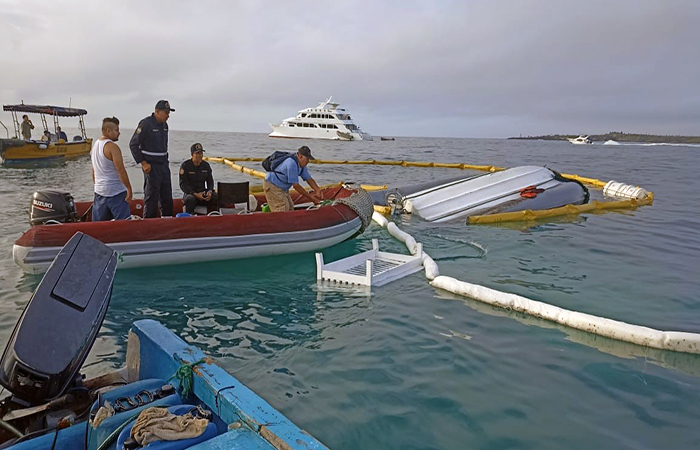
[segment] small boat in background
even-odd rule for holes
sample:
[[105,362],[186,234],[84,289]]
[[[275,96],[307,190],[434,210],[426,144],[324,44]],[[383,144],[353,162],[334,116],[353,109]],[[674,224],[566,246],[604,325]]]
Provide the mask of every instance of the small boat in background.
[[331,101],[332,96],[314,108],[307,108],[300,110],[296,116],[285,119],[280,123],[270,125],[273,130],[269,137],[324,139],[348,141],[353,140],[372,140],[372,136],[361,129],[353,120],[347,110],[338,107],[339,103]]
[[393,137],[381,137],[380,139],[383,141],[393,141],[396,139]]
[[[22,164],[86,155],[90,153],[92,145],[92,139],[87,138],[83,117],[88,112],[83,109],[44,105],[4,105],[3,110],[12,113],[15,136],[14,138],[0,138],[0,157],[5,165]],[[21,127],[17,113],[39,114],[44,130],[44,136],[50,136],[45,140],[27,140],[21,139]],[[77,117],[79,121],[80,136],[75,136],[72,140],[57,139],[59,126],[58,117]],[[46,115],[52,116],[54,133],[50,133]]]
[[9,340],[0,362],[0,383],[11,394],[0,400],[0,447],[16,450],[52,449],[59,450],[134,449],[138,448],[170,450],[193,448],[200,450],[231,449],[286,449],[291,450],[328,449],[322,443],[300,428],[194,346],[189,345],[160,323],[150,319],[133,322],[129,332],[125,364],[123,368],[91,379],[84,379],[80,372],[101,327],[110,303],[118,260],[117,252],[87,235],[76,233],[59,252],[25,308]]
[[584,144],[592,144],[592,140],[590,139],[588,135],[581,135],[575,138],[567,138],[567,139],[570,143],[579,145]]
[[[302,205],[294,211],[262,213],[261,207],[265,201],[264,194],[255,198],[255,207],[249,201],[251,212],[245,207],[236,213],[205,215],[173,218],[169,217],[139,220],[143,210],[143,200],[131,200],[130,205],[133,220],[91,222],[91,202],[74,203],[71,194],[55,191],[38,191],[33,196],[30,222],[34,225],[16,240],[13,247],[14,261],[27,273],[43,273],[64,244],[77,232],[82,232],[99,240],[120,253],[119,268],[126,268],[236,259],[316,251],[340,243],[361,233],[371,221],[373,206],[368,193],[361,189],[340,186],[322,190],[324,199],[333,199],[328,205],[317,207]],[[174,211],[182,211],[182,199],[174,199]],[[298,204],[301,200],[301,196],[292,196]]]
[[457,219],[465,219],[471,216],[528,210],[550,209],[570,204],[580,204],[587,203],[589,199],[588,189],[580,183],[563,178],[558,173],[546,168],[537,166],[520,166],[501,171],[466,177],[462,176],[369,193],[376,205],[391,206],[398,212],[414,213],[429,222],[441,222]]

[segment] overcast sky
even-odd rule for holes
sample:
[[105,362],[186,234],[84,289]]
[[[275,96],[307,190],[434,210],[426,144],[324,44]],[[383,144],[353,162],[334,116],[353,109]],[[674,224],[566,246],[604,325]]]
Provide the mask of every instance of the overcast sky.
[[[700,135],[700,0],[457,1],[421,2],[406,0],[393,2],[369,1],[131,1],[0,0],[0,102],[66,105],[87,109],[86,126],[97,128],[103,116],[119,116],[123,129],[133,129],[138,121],[151,113],[158,98],[168,99],[176,110],[170,117],[171,129],[213,131],[270,132],[269,126],[333,95],[364,130],[375,135],[404,136],[500,137],[557,133],[592,134],[614,131]],[[0,119],[9,126],[9,113],[0,113]]]

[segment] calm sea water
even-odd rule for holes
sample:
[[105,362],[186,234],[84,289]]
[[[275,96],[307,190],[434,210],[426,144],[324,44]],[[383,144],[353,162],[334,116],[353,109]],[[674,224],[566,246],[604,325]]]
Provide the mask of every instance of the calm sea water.
[[[129,325],[140,318],[155,318],[220,361],[222,365],[303,428],[334,449],[687,449],[700,447],[700,356],[651,350],[590,335],[451,295],[432,288],[420,273],[372,290],[316,286],[314,255],[309,253],[284,257],[119,271],[109,313],[88,361],[87,373],[96,374],[123,364]],[[304,140],[321,159],[399,159],[513,166],[527,164],[544,165],[563,172],[641,185],[655,193],[655,205],[630,211],[589,214],[573,219],[496,227],[425,223],[415,217],[397,217],[397,224],[416,238],[439,265],[442,274],[571,309],[664,330],[700,331],[700,183],[696,174],[700,148],[688,146],[575,146],[562,142],[424,138],[398,138],[394,141],[332,143]],[[0,168],[0,343],[3,347],[40,277],[24,275],[12,262],[12,242],[27,228],[30,193],[41,188],[64,188],[80,200],[92,198],[89,157],[44,168],[22,169]],[[276,149],[294,150],[302,141],[269,139],[263,134],[171,132],[171,167],[175,175],[192,142],[201,141],[211,156],[264,156]],[[319,183],[343,180],[374,184],[404,184],[455,175],[455,170],[323,165],[310,168]],[[387,232],[373,225],[363,236],[324,251],[327,262],[370,248],[373,236],[389,251],[406,252]],[[247,180],[247,176],[214,164],[215,178],[224,181]],[[138,167],[127,157],[129,174],[137,191],[143,183]],[[123,148],[131,131],[125,130]]]

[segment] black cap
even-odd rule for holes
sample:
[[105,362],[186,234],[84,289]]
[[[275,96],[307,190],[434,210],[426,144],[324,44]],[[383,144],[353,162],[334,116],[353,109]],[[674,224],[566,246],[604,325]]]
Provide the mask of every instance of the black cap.
[[205,151],[201,143],[196,143],[191,146],[191,154],[193,154],[197,152],[203,152]]
[[166,100],[159,100],[156,104],[155,109],[160,110],[176,111],[172,107],[171,109],[169,102]]
[[315,159],[312,155],[310,150],[308,146],[303,146],[298,149],[298,153],[310,159]]

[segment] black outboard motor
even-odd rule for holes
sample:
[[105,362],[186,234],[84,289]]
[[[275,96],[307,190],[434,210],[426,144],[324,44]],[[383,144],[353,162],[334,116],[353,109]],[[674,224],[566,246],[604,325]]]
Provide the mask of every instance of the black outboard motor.
[[117,262],[117,253],[96,239],[78,232],[69,241],[58,254],[25,308],[16,326],[0,361],[0,383],[14,394],[12,401],[18,404],[29,406],[45,403],[60,396],[68,389],[81,385],[81,377],[78,373],[92,346],[103,321],[111,298],[112,288]]
[[42,225],[51,220],[63,223],[68,222],[78,222],[78,217],[74,200],[70,193],[53,190],[36,191],[32,196],[30,215],[30,222],[31,226]]

